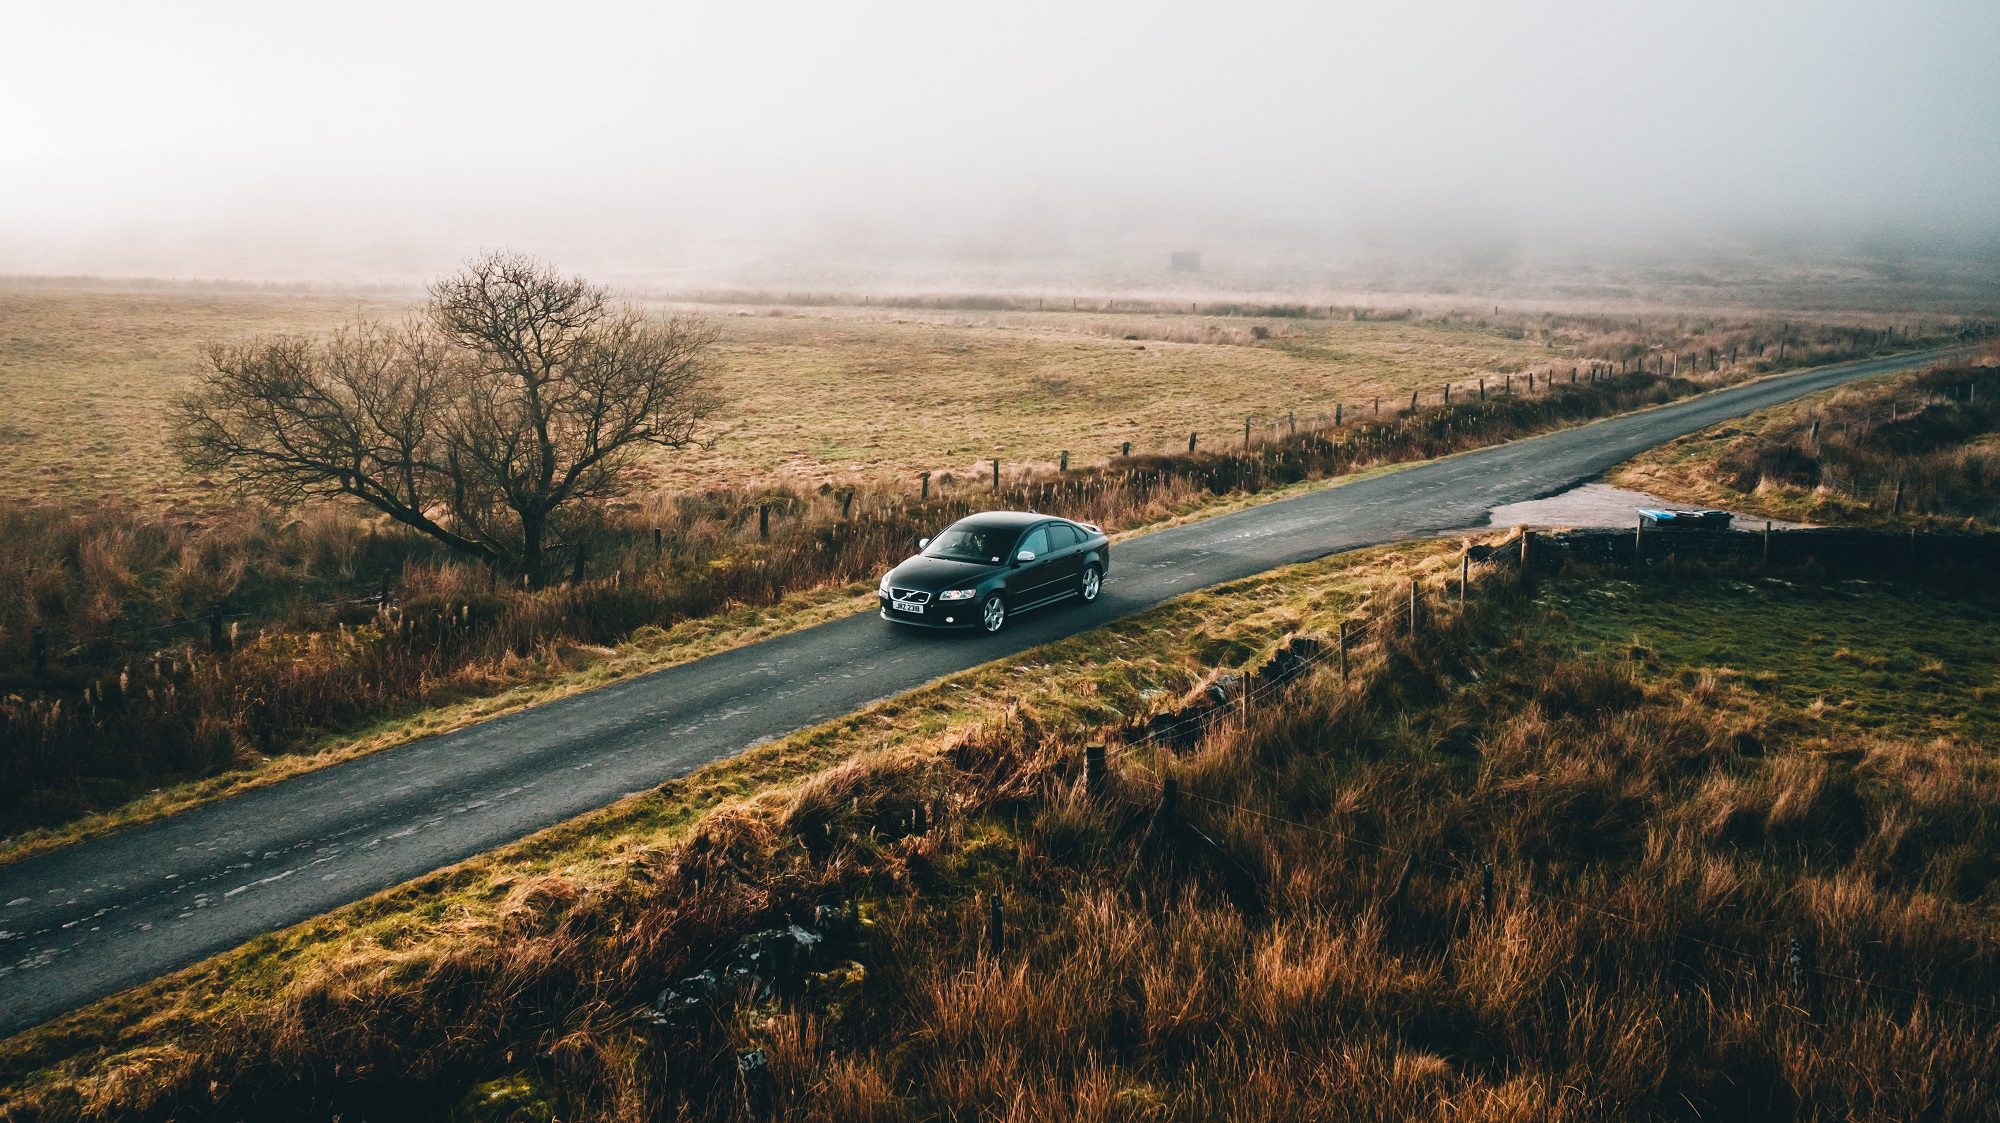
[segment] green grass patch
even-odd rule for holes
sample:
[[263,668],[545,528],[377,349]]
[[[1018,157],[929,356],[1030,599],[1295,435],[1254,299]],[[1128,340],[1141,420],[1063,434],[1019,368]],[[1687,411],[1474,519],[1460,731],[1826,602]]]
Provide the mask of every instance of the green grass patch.
[[1882,582],[1805,583],[1773,577],[1753,580],[1603,581],[1559,585],[1546,598],[1553,627],[1570,637],[1577,650],[1629,660],[1650,680],[1694,686],[1704,674],[1741,690],[1759,706],[1830,734],[1842,730],[1906,738],[1955,737],[1971,743],[2000,744],[2000,600]]

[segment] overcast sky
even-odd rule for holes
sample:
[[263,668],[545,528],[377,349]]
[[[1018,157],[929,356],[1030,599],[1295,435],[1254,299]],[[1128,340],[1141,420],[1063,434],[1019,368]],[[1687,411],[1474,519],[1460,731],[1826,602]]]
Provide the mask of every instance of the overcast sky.
[[587,256],[640,245],[663,258],[732,239],[855,248],[929,238],[1062,244],[1093,232],[1254,230],[1297,223],[1387,241],[1424,232],[1586,240],[1752,231],[1906,230],[1991,241],[2000,211],[2000,0],[1672,0],[1247,3],[534,3],[4,0],[5,58],[0,67],[0,270],[311,274],[317,256],[394,259],[402,246],[451,257],[494,244]]

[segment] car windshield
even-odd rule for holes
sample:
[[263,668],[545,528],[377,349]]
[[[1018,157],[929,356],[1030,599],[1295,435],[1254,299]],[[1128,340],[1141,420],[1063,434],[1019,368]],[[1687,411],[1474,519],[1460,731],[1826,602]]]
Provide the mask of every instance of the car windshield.
[[1018,531],[1012,529],[961,521],[941,533],[923,550],[924,556],[996,564],[1001,562]]

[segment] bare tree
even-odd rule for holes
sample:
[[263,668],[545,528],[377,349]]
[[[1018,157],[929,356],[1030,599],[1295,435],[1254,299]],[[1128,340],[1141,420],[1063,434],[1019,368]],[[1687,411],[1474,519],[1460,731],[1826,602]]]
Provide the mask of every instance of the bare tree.
[[702,423],[719,405],[708,366],[714,333],[697,319],[653,317],[613,300],[608,290],[515,255],[492,254],[432,286],[424,313],[398,328],[362,323],[323,339],[277,338],[211,347],[198,386],[175,400],[176,448],[191,466],[285,503],[313,495],[347,495],[470,556],[517,567],[535,581],[579,512],[625,489],[632,453],[646,446],[680,449],[697,443]]

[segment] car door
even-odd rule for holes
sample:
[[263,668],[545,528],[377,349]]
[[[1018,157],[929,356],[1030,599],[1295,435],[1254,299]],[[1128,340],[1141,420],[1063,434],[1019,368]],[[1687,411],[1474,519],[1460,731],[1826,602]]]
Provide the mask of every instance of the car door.
[[1031,562],[1016,562],[1016,571],[1008,584],[1016,605],[1040,600],[1051,595],[1052,572],[1056,569],[1051,553],[1047,525],[1040,525],[1030,530],[1015,547],[1017,555],[1021,552],[1030,552],[1035,556]]
[[1065,523],[1053,523],[1048,526],[1052,558],[1051,586],[1046,595],[1079,588],[1083,558],[1082,537],[1075,527]]

